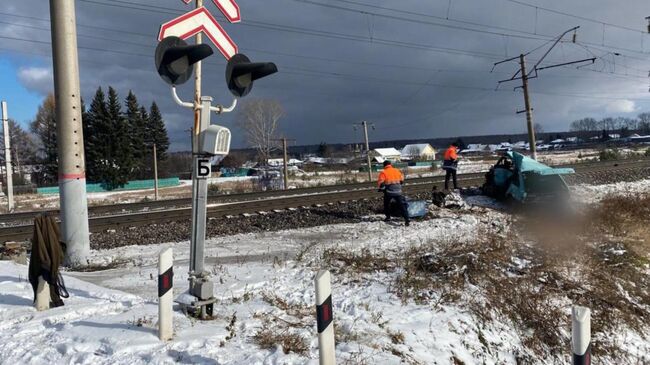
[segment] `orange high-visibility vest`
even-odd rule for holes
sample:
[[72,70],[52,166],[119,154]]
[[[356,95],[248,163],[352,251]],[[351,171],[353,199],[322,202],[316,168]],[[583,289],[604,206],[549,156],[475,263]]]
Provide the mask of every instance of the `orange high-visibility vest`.
[[383,184],[388,185],[401,183],[404,179],[402,173],[391,165],[387,165],[379,175],[378,180],[378,186],[381,186]]
[[455,160],[458,158],[456,146],[451,146],[445,151],[444,156],[444,160],[451,161]]

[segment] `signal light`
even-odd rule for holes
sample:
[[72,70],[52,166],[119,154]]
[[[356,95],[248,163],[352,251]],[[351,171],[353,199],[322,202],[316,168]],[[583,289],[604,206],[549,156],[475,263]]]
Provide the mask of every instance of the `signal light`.
[[158,44],[155,54],[155,62],[156,68],[161,78],[170,85],[181,85],[190,79],[193,73],[194,68],[194,64],[212,55],[214,50],[207,44],[189,45],[179,37],[171,36],[165,38]]
[[251,63],[248,57],[242,54],[235,54],[228,62],[226,69],[226,80],[228,87],[232,94],[238,97],[246,96],[252,89],[254,81],[277,72],[278,71],[277,66],[273,63]]

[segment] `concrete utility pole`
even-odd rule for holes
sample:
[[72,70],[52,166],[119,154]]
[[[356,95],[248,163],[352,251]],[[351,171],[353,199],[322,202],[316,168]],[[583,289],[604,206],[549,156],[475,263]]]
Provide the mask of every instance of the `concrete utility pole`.
[[498,65],[519,59],[520,63],[520,68],[511,78],[498,81],[498,85],[503,83],[521,79],[523,83],[522,87],[524,92],[525,111],[517,111],[517,114],[525,112],[527,119],[527,126],[531,156],[533,159],[537,159],[535,139],[535,135],[532,117],[532,108],[530,104],[530,100],[528,86],[529,79],[538,78],[538,71],[563,66],[571,65],[579,63],[588,62],[594,63],[596,59],[595,57],[546,66],[539,67],[542,62],[550,53],[553,49],[563,38],[567,33],[574,32],[571,42],[575,43],[577,34],[575,32],[579,29],[579,25],[564,32],[556,38],[554,42],[546,51],[542,57],[538,60],[529,73],[526,72],[525,58],[530,52],[514,57],[509,58],[505,60],[494,63],[492,71]]
[[283,144],[283,165],[284,185],[284,190],[288,190],[288,146],[287,142],[290,141],[295,141],[295,139],[289,139],[285,138],[280,139],[276,139],[273,141],[281,141]]
[[9,131],[7,105],[6,101],[2,101],[2,119],[4,135],[5,155],[5,166],[6,174],[7,192],[8,212],[12,212],[14,209],[13,184],[12,168],[11,163],[10,133]]
[[363,121],[362,123],[364,130],[365,141],[365,145],[367,157],[368,177],[369,181],[373,181],[372,174],[372,167],[370,154],[369,143],[368,132],[368,128],[367,130],[368,125],[367,121]]
[[532,159],[537,160],[536,147],[536,140],[532,116],[532,111],[529,94],[528,87],[528,77],[526,71],[525,59],[525,55],[521,53],[520,58],[521,76],[524,95],[525,105],[525,110],[526,116],[530,150]]
[[283,137],[283,154],[284,174],[284,190],[288,190],[288,166],[287,145],[287,139]]
[[75,11],[75,0],[49,0],[50,8],[54,77],[56,113],[58,140],[58,160],[60,199],[60,210],[62,241],[67,244],[66,257],[67,264],[73,266],[86,265],[89,252],[89,238],[84,149],[80,97],[80,89]]
[[156,145],[154,142],[153,147],[153,158],[154,178],[154,199],[157,201],[159,197],[158,186],[158,178],[157,157],[157,152]]

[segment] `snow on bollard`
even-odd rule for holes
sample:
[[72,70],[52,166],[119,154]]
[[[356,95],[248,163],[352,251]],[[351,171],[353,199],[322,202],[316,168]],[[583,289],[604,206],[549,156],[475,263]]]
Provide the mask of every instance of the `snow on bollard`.
[[173,264],[172,249],[168,248],[160,252],[159,257],[159,262],[158,271],[159,269],[158,282],[159,312],[159,338],[163,341],[171,340],[173,336],[173,313],[172,309],[173,301]]
[[587,365],[591,364],[591,347],[590,343],[591,337],[590,333],[591,329],[590,322],[590,309],[585,307],[575,306],[572,309],[572,339],[573,361],[573,365]]
[[317,323],[319,346],[319,365],[335,365],[335,337],[333,321],[330,274],[328,270],[322,270],[317,273],[315,280],[316,290],[316,301]]
[[36,294],[35,302],[35,306],[38,311],[42,311],[46,310],[50,308],[50,287],[43,277],[44,276],[38,276],[38,284]]

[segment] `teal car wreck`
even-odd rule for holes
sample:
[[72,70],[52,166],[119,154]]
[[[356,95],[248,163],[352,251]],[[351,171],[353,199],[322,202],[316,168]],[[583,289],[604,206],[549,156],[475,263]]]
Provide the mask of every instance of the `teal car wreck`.
[[552,168],[519,153],[512,151],[504,154],[490,170],[486,175],[486,180],[482,188],[484,194],[500,200],[512,200],[520,202],[528,202],[542,200],[551,200],[568,196],[569,189],[562,175],[572,174],[576,172],[571,168]]

